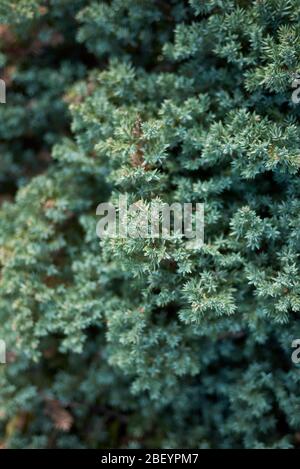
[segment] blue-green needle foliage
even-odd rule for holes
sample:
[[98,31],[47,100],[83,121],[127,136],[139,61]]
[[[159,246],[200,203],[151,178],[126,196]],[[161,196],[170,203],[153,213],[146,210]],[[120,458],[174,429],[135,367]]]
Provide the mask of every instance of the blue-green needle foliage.
[[[59,85],[54,78],[57,71],[55,55],[38,56],[17,73],[18,86],[6,108],[1,107],[1,128],[10,165],[17,148],[20,164],[35,155],[35,146],[26,140],[21,126],[25,88],[36,104],[34,117],[28,124],[34,136],[52,146],[52,165],[18,189],[14,203],[4,203],[0,212],[1,291],[0,298],[1,335],[7,340],[9,364],[0,368],[0,412],[2,445],[12,448],[46,447],[95,448],[111,447],[194,448],[293,448],[300,444],[300,371],[291,359],[291,340],[299,338],[300,286],[299,258],[300,250],[300,143],[299,108],[291,100],[293,75],[300,70],[300,0],[123,0],[72,2],[70,16],[60,14],[70,4],[65,0],[52,0],[46,5],[52,30],[63,28],[70,41],[73,60],[60,51]],[[95,233],[97,204],[109,200],[116,202],[120,194],[127,194],[129,201],[205,202],[205,245],[201,249],[187,250],[184,240],[116,239],[99,242]],[[13,12],[6,7],[7,21],[17,28],[22,22],[26,41],[44,11],[42,2],[18,2]],[[63,102],[70,104],[71,132],[65,132],[68,120],[61,121]]]
[[67,88],[76,80],[84,77],[89,58],[83,55],[81,46],[74,48],[76,29],[75,15],[85,2],[81,0],[68,1],[62,0],[51,0],[47,6],[39,5],[32,0],[0,0],[0,78],[6,82],[6,106],[1,105],[0,120],[0,151],[1,155],[0,168],[0,194],[13,194],[33,176],[44,170],[51,160],[51,147],[59,140],[60,136],[69,133],[69,121],[68,108],[64,98]]

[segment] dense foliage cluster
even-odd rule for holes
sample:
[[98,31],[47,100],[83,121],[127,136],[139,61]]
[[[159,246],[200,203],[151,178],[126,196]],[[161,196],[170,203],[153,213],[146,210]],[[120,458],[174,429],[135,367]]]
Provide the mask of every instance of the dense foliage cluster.
[[[300,0],[84,0],[15,1],[0,0],[0,35],[2,75],[8,83],[7,104],[0,107],[1,197],[7,199],[0,208],[0,301],[1,335],[8,342],[8,364],[0,367],[0,431],[2,446],[10,448],[101,448],[105,447],[200,448],[288,448],[300,445],[300,370],[291,360],[291,341],[299,336],[300,286],[299,273],[300,235],[300,155],[299,108],[291,100],[293,77],[300,69]],[[160,239],[113,239],[100,242],[96,236],[96,207],[101,201],[116,201],[120,194],[127,194],[130,201],[205,202],[205,244],[201,249],[187,250],[184,240],[173,242]]]

